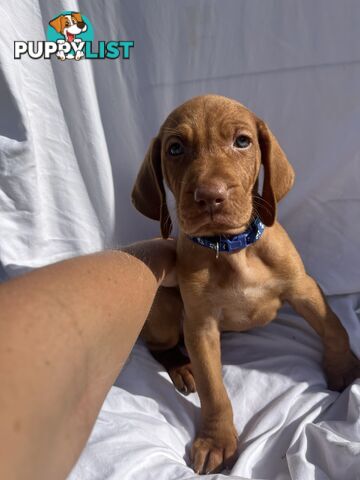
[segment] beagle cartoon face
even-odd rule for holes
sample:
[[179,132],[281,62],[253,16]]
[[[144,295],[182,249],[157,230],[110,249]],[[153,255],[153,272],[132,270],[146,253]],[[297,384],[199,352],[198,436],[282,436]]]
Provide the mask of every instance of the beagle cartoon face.
[[74,41],[77,35],[87,30],[87,25],[83,20],[81,14],[77,12],[72,12],[68,14],[60,15],[48,23],[52,26],[56,31],[64,36],[66,41],[70,43]]

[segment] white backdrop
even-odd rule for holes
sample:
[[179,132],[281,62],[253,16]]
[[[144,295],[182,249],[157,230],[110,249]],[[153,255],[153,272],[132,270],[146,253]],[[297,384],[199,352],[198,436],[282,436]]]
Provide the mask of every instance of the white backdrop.
[[[356,312],[360,304],[360,210],[360,3],[356,0],[177,0],[52,0],[0,0],[1,25],[0,39],[0,269],[3,280],[24,271],[78,254],[115,246],[159,234],[159,225],[138,214],[130,204],[131,187],[148,143],[168,113],[177,105],[192,96],[204,93],[217,93],[238,99],[267,121],[286,152],[297,174],[295,187],[280,207],[280,219],[297,246],[308,270],[322,285],[351,334],[354,349],[359,353],[360,335]],[[13,40],[44,40],[48,22],[62,10],[80,11],[91,20],[97,40],[136,40],[130,60],[52,61],[13,58]],[[304,464],[298,461],[266,476],[266,468],[258,471],[262,478],[288,478],[290,467],[292,478],[315,478],[313,464],[321,463],[315,477],[321,479],[334,469],[327,455],[314,459],[305,455],[310,468],[303,477]],[[96,464],[89,473],[85,463],[95,456],[84,453],[84,468],[77,478],[111,478]],[[252,476],[255,456],[245,470],[239,467],[233,474]],[[358,429],[354,439],[360,443]],[[126,389],[126,371],[122,382]],[[157,396],[150,390],[146,395]]]

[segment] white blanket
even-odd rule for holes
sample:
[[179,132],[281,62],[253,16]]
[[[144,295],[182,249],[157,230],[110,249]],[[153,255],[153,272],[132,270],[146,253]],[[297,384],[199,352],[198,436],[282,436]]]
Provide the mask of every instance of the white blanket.
[[[230,478],[237,478],[277,480],[340,479],[352,480],[360,478],[360,379],[342,394],[328,391],[321,366],[321,342],[304,321],[285,310],[278,320],[266,327],[240,334],[230,333],[224,334],[222,340],[223,376],[234,410],[235,424],[240,434],[240,456],[231,472]],[[175,390],[167,374],[151,356],[144,345],[137,344],[126,366],[106,399],[89,442],[69,480],[98,479],[192,479],[197,477],[187,465],[189,447],[199,420],[199,400],[196,393],[186,397]],[[210,474],[207,478],[223,478]]]
[[[296,185],[280,206],[280,219],[299,250],[309,273],[317,279],[349,332],[354,351],[360,356],[359,310],[360,306],[360,138],[360,58],[359,37],[360,3],[356,0],[305,0],[301,2],[270,0],[151,0],[52,0],[0,0],[0,229],[0,277],[4,280],[24,271],[68,257],[115,246],[159,234],[159,226],[136,212],[130,204],[130,190],[148,144],[167,114],[180,103],[194,95],[211,92],[236,98],[266,120],[286,151],[297,173]],[[320,365],[321,343],[313,331],[287,309],[270,326],[247,333],[223,335],[224,380],[233,404],[241,445],[240,457],[231,473],[232,478],[272,479],[360,479],[359,382],[340,395],[327,390]],[[139,342],[114,388],[110,391],[90,439],[69,479],[191,479],[194,473],[185,464],[200,412],[197,394],[185,397],[175,391],[167,376]],[[24,59],[14,60],[12,43],[16,40],[44,40],[49,20],[64,10],[80,11],[92,21],[96,40],[135,40],[130,60],[57,61]]]

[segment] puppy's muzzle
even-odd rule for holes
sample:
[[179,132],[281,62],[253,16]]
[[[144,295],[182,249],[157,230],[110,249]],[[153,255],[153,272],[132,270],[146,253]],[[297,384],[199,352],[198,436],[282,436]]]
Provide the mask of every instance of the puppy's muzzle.
[[201,211],[211,213],[220,211],[224,205],[228,197],[228,191],[226,187],[223,183],[218,182],[216,183],[210,183],[199,185],[194,191],[194,199],[197,205]]

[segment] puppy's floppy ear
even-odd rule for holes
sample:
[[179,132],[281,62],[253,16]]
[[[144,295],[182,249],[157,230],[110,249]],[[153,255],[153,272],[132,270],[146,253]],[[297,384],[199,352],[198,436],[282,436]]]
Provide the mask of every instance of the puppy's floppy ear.
[[172,224],[166,202],[166,195],[164,187],[161,160],[161,143],[159,138],[155,137],[152,141],[149,147],[135,182],[132,193],[132,201],[136,209],[149,218],[160,221],[161,229],[162,238],[168,238],[172,229]]
[[265,123],[261,120],[257,118],[258,139],[261,152],[261,160],[264,170],[264,177],[262,199],[258,209],[261,218],[265,225],[269,226],[273,225],[276,217],[277,203],[289,192],[293,185],[295,177],[295,173],[284,152],[281,148],[277,140]]
[[57,17],[49,22],[49,25],[53,27],[58,33],[61,33],[62,31],[62,20],[63,16],[61,15]]

